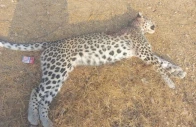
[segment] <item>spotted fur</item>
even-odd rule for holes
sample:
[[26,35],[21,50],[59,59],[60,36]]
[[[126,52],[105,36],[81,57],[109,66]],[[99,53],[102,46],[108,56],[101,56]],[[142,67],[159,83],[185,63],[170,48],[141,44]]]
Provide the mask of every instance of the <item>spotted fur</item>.
[[41,57],[42,77],[40,85],[33,89],[31,95],[29,104],[28,115],[28,119],[31,125],[38,125],[40,119],[43,126],[46,127],[54,127],[48,116],[49,105],[60,90],[64,82],[67,78],[69,74],[76,66],[83,65],[100,65],[108,63],[112,63],[120,60],[126,58],[130,58],[133,56],[137,57],[143,60],[146,64],[151,64],[155,67],[156,71],[160,73],[163,79],[167,85],[171,88],[175,88],[174,84],[168,75],[170,75],[181,78],[184,78],[186,74],[181,68],[159,57],[152,52],[151,47],[149,43],[144,35],[146,33],[154,33],[155,25],[149,20],[144,17],[139,13],[137,17],[133,20],[129,27],[127,27],[113,34],[103,33],[96,33],[65,39],[59,41],[53,42],[48,42],[28,44],[15,44],[4,41],[0,41],[0,47],[8,48],[14,50],[30,51],[39,50],[43,50]]

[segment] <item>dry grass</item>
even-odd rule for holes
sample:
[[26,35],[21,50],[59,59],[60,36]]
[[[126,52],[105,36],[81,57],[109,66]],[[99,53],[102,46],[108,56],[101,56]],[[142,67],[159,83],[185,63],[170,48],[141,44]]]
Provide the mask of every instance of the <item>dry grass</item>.
[[[46,41],[55,40],[70,36],[99,31],[116,30],[126,25],[130,17],[134,17],[135,11],[128,9],[132,8],[141,11],[156,22],[157,25],[156,34],[146,36],[151,43],[153,50],[162,56],[171,59],[175,63],[181,66],[188,74],[184,80],[173,79],[176,84],[176,90],[170,89],[164,84],[159,75],[153,70],[151,66],[146,66],[142,61],[135,58],[118,62],[114,64],[97,67],[79,67],[74,70],[51,106],[50,116],[56,127],[196,127],[196,77],[195,79],[196,72],[195,68],[196,64],[196,25],[195,21],[196,17],[195,1],[178,0],[178,2],[166,0],[160,1],[156,0],[154,1],[148,0],[144,1],[136,0],[132,1],[126,0],[122,1],[118,0],[113,1],[109,0],[101,2],[97,0],[88,0],[87,3],[93,3],[93,8],[89,4],[85,6],[81,1],[74,0],[70,1],[59,0],[56,2],[42,1],[18,1],[12,2],[4,0],[0,5],[0,35],[7,40],[20,41],[24,42],[27,41]],[[30,52],[21,52],[5,50],[0,50],[0,127],[25,127],[28,125],[27,116],[27,111],[29,98],[32,88],[39,84],[41,71],[40,70],[39,57],[40,53]],[[22,55],[33,56],[36,58],[35,64],[31,65],[21,63],[21,59]],[[100,7],[104,7],[103,12]],[[77,18],[79,14],[82,18]]]
[[52,108],[51,114],[57,126],[62,127],[66,126],[75,127],[100,127],[102,126],[107,127],[111,126],[112,127],[160,127],[169,126],[174,127],[179,125],[182,126],[193,126],[196,124],[194,121],[195,118],[194,105],[188,103],[184,94],[185,90],[180,91],[178,87],[177,90],[172,90],[165,86],[155,72],[154,73],[150,67],[147,67],[138,60],[133,59],[129,61],[125,61],[112,65],[107,65],[103,67],[89,68],[84,68],[82,67],[75,70],[68,81],[58,97],[54,106],[58,104],[58,108]]

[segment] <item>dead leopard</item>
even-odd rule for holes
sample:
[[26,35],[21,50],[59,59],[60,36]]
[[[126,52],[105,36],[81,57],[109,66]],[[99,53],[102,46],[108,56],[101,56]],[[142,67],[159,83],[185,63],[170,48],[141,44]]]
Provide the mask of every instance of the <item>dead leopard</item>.
[[186,74],[181,68],[159,57],[152,52],[151,47],[144,34],[147,33],[154,33],[155,29],[155,25],[149,20],[144,17],[139,13],[136,18],[132,21],[131,25],[112,35],[105,33],[96,33],[65,39],[59,41],[53,42],[47,42],[28,44],[15,44],[8,42],[4,41],[0,41],[0,47],[8,48],[13,50],[30,51],[43,50],[41,57],[42,77],[41,83],[35,88],[32,91],[29,104],[28,115],[28,119],[31,125],[38,125],[40,119],[44,127],[53,127],[52,123],[48,116],[49,105],[60,90],[64,81],[67,79],[68,75],[76,66],[83,65],[100,65],[108,63],[112,63],[120,60],[125,58],[129,58],[133,56],[137,57],[143,60],[146,64],[151,64],[155,67],[156,71],[160,73],[163,79],[167,85],[171,88],[176,88],[173,82],[168,76],[168,74],[179,78],[184,78]]

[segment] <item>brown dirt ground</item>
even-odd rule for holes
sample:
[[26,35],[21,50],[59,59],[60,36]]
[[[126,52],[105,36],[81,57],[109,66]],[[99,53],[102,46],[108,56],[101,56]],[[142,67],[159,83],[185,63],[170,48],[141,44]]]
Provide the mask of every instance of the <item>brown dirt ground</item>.
[[[166,0],[107,0],[103,1],[95,0],[57,0],[53,1],[47,0],[43,1],[29,0],[0,0],[0,38],[6,40],[26,43],[31,42],[50,41],[83,34],[102,31],[116,31],[120,28],[126,26],[128,22],[135,16],[138,11],[143,12],[146,16],[151,18],[157,25],[156,33],[152,35],[146,35],[155,52],[181,66],[188,74],[184,80],[172,79],[176,84],[176,90],[170,89],[164,84],[159,75],[153,71],[152,66],[147,66],[141,61],[137,59],[124,60],[111,65],[106,65],[98,67],[79,67],[74,70],[58,95],[51,105],[50,116],[56,127],[196,127],[196,59],[196,4],[195,0],[180,0],[176,1]],[[0,127],[24,127],[28,126],[27,115],[27,110],[29,98],[32,88],[39,84],[41,71],[39,60],[40,52],[23,52],[1,49],[0,54]],[[36,60],[34,65],[21,63],[21,57],[25,55],[28,56],[34,56]]]

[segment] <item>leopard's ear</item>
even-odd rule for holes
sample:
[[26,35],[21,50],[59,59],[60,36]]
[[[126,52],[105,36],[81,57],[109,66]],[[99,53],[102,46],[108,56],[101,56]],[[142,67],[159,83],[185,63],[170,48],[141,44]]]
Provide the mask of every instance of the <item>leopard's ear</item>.
[[141,12],[139,12],[137,16],[138,18],[142,18],[143,16]]

